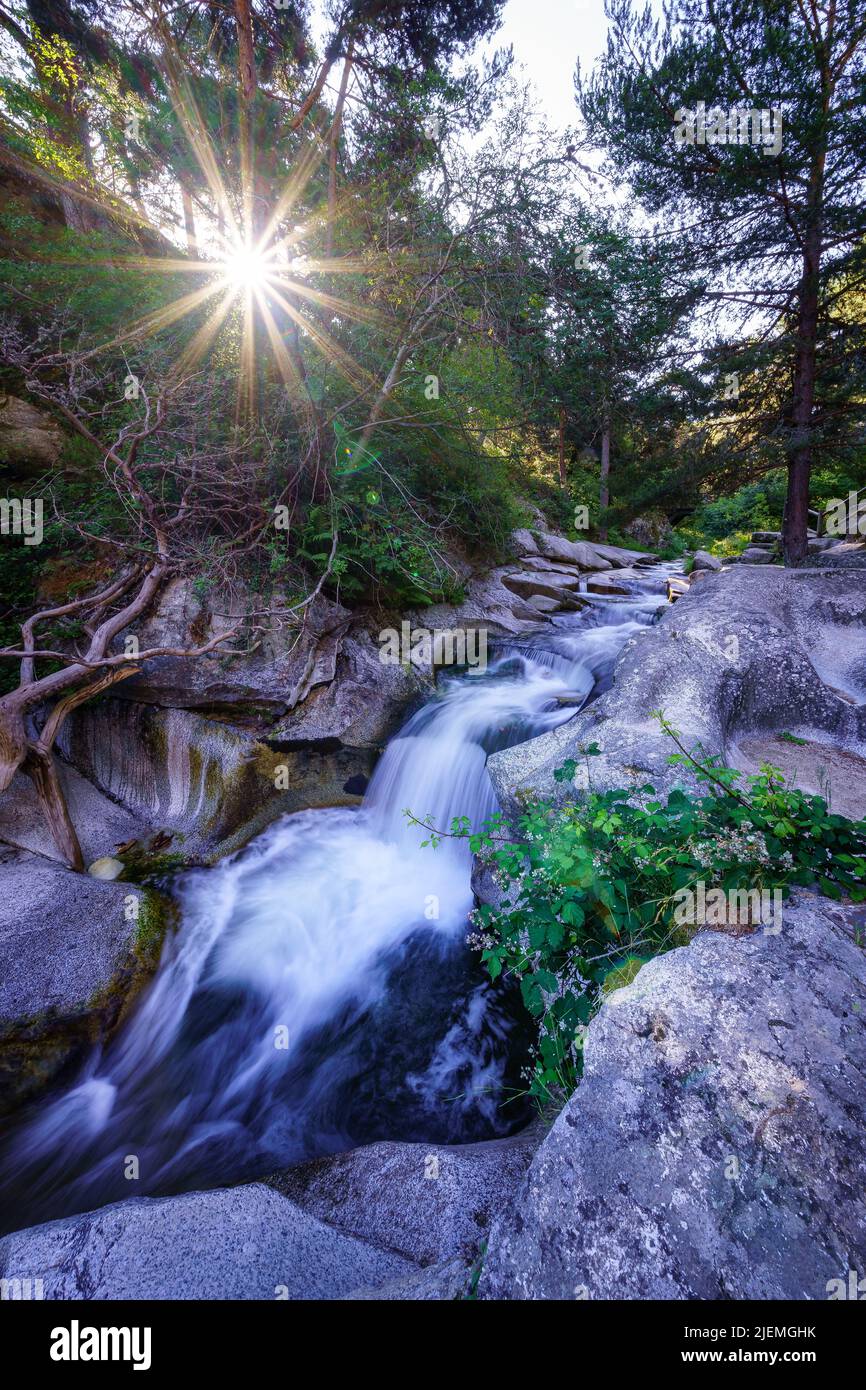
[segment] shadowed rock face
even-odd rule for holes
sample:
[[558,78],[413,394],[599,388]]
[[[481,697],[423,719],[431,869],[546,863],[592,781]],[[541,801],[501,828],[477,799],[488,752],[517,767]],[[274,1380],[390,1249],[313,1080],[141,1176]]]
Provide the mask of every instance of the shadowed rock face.
[[[388,621],[354,613],[319,595],[309,607],[300,626],[277,625],[249,644],[237,638],[226,645],[245,647],[236,656],[219,649],[198,660],[170,655],[150,660],[144,671],[117,686],[110,697],[79,707],[63,727],[58,748],[76,769],[151,829],[172,836],[170,852],[191,860],[209,860],[235,849],[282,813],[313,807],[356,803],[385,743],[402,722],[411,703],[432,689],[434,672],[430,661],[382,662],[379,631]],[[429,630],[482,628],[497,636],[539,630],[551,613],[584,603],[574,592],[581,583],[581,567],[572,555],[566,564],[544,561],[554,573],[526,577],[515,593],[513,566],[465,573],[466,597],[460,605],[437,604],[408,616],[409,627]],[[186,578],[168,583],[155,610],[135,631],[141,649],[163,645],[181,648],[211,640],[261,601],[244,591],[224,600],[201,598]],[[589,557],[594,568],[633,562],[634,551],[578,545],[544,534],[543,539]]]
[[853,936],[866,913],[800,892],[784,907],[781,932],[736,938],[711,931],[643,967],[633,984],[613,993],[589,1028],[583,1080],[531,1164],[514,1206],[493,1224],[478,1297],[490,1299],[828,1299],[850,1271],[866,1269],[866,1141],[862,1121],[866,1091],[866,955]]
[[[651,783],[660,791],[686,781],[682,769],[668,767],[667,758],[674,749],[651,714],[661,708],[688,746],[700,741],[706,750],[729,757],[746,735],[783,731],[866,756],[866,569],[753,569],[738,566],[713,574],[708,572],[660,620],[627,642],[616,666],[613,687],[586,711],[552,732],[490,757],[488,768],[502,808],[515,815],[523,796],[537,794],[558,802],[591,784],[599,789]],[[558,784],[552,774],[568,758],[578,759],[574,783]],[[594,742],[602,753],[585,761],[579,750]]]
[[[63,726],[58,746],[62,754],[90,781],[151,828],[171,835],[171,853],[205,861],[234,850],[282,813],[313,807],[356,803],[385,741],[403,717],[408,703],[430,685],[430,670],[382,664],[372,638],[366,631],[348,632],[351,613],[320,599],[303,634],[290,628],[269,637],[251,655],[193,660],[168,656],[148,663],[147,671],[116,688],[116,695],[81,706]],[[181,647],[211,637],[230,622],[205,611],[184,580],[169,586],[159,609],[139,636],[141,645],[173,644]]]
[[190,860],[209,861],[240,846],[279,815],[313,806],[351,804],[360,798],[346,789],[363,784],[375,765],[375,747],[345,747],[338,737],[321,732],[307,739],[277,729],[263,737],[241,728],[182,709],[162,708],[114,698],[78,710],[61,733],[60,750],[98,786],[134,813],[150,828],[168,835],[168,852]]
[[127,1003],[154,970],[167,920],[165,903],[154,893],[128,884],[102,881],[72,872],[42,855],[0,846],[0,1115],[28,1099],[53,1082],[93,1044],[105,1040],[117,1024]]

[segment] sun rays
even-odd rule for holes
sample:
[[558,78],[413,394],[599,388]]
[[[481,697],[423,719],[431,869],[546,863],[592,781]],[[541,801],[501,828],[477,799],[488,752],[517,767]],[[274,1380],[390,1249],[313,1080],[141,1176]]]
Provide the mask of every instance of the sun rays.
[[[106,257],[100,264],[117,273],[129,270],[165,278],[177,277],[177,292],[156,309],[127,323],[109,339],[92,347],[87,355],[95,359],[173,330],[178,340],[171,350],[169,377],[178,380],[197,371],[215,350],[235,355],[239,416],[257,397],[256,379],[281,380],[292,403],[306,414],[314,402],[300,346],[314,350],[359,394],[377,385],[346,345],[346,325],[359,322],[391,336],[394,326],[386,312],[332,292],[335,277],[355,276],[361,283],[373,275],[387,276],[389,260],[374,253],[318,258],[315,247],[326,224],[325,195],[310,188],[328,155],[328,130],[311,128],[297,139],[297,151],[287,176],[276,190],[268,186],[256,164],[267,162],[267,152],[257,149],[247,121],[241,120],[234,145],[222,157],[200,111],[169,29],[162,25],[163,76],[187,157],[196,165],[196,228],[189,255],[148,253]],[[158,232],[167,248],[177,233],[164,216],[149,220],[140,202],[137,211],[124,205],[130,223]],[[96,188],[81,191],[83,199],[110,218],[118,212],[118,195]]]

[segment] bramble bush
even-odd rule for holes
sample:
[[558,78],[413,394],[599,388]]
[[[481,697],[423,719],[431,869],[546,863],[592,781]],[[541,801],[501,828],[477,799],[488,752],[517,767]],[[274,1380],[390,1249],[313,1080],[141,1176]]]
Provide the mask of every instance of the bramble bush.
[[[515,835],[498,815],[474,831],[465,817],[453,820],[449,835],[468,839],[471,850],[489,863],[504,897],[498,907],[483,905],[474,910],[470,943],[478,949],[492,979],[508,974],[520,982],[523,1002],[538,1024],[537,1049],[527,1076],[529,1093],[542,1104],[562,1101],[579,1082],[586,1025],[607,992],[631,982],[648,958],[688,941],[691,932],[676,915],[682,891],[702,881],[708,889],[781,891],[786,897],[792,885],[808,886],[835,898],[866,899],[866,819],[855,823],[830,811],[824,800],[787,784],[782,770],[765,763],[755,775],[743,775],[697,747],[688,750],[661,713],[660,723],[679,749],[668,760],[683,767],[698,790],[675,789],[662,798],[651,785],[589,794],[559,807],[538,800],[525,806]],[[570,759],[554,774],[559,782],[572,781],[577,764]],[[428,844],[437,844],[441,834],[412,816],[411,820],[432,832]],[[582,749],[589,770],[597,745]]]

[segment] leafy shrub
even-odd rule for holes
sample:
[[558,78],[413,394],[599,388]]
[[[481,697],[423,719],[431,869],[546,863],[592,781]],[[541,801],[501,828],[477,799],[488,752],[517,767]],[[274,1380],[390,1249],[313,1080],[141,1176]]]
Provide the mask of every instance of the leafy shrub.
[[[649,958],[689,939],[690,929],[683,924],[682,891],[703,882],[706,889],[788,891],[793,883],[813,887],[833,897],[866,898],[866,819],[856,823],[831,813],[823,800],[787,785],[782,771],[765,763],[757,774],[745,776],[699,749],[687,750],[661,714],[662,726],[679,748],[668,761],[683,766],[700,790],[673,790],[663,800],[651,785],[590,794],[558,808],[536,800],[523,809],[516,838],[498,815],[474,832],[465,817],[454,820],[451,831],[489,862],[504,896],[500,907],[484,905],[475,910],[470,942],[478,948],[493,980],[506,973],[519,980],[524,1003],[538,1024],[537,1052],[527,1076],[529,1092],[542,1103],[567,1097],[579,1079],[586,1026],[603,995],[630,982]],[[554,774],[561,783],[572,780],[577,764],[569,760]],[[597,746],[586,747],[587,770]]]

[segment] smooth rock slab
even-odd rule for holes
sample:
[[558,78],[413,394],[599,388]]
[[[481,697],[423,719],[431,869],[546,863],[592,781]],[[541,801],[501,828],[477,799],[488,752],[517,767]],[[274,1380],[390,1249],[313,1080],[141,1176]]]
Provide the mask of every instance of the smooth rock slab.
[[571,577],[559,574],[546,574],[527,572],[504,574],[502,583],[509,589],[521,597],[531,600],[536,595],[542,595],[559,600],[569,597],[580,589],[581,580],[579,575],[575,574]]
[[614,992],[588,1030],[585,1078],[536,1154],[513,1211],[494,1223],[478,1295],[488,1299],[696,1299],[827,1300],[832,1282],[866,1266],[866,953],[853,936],[861,912],[802,892],[783,909],[781,933],[738,937],[704,930],[691,944],[646,964],[630,987]]
[[612,562],[599,554],[592,544],[585,542],[572,542],[562,537],[547,533],[539,533],[536,537],[539,551],[544,557],[554,560],[562,560],[575,564],[581,569],[591,571],[600,571],[612,568]]
[[98,1210],[14,1233],[0,1240],[0,1278],[42,1278],[45,1299],[72,1300],[134,1299],[211,1300],[338,1299],[417,1274],[417,1265],[397,1255],[374,1248],[326,1226],[265,1185],[253,1184],[243,1187],[191,1193],[160,1199],[134,1198]]
[[381,1142],[301,1164],[271,1177],[267,1180],[312,1215],[355,1237],[389,1248],[426,1266],[457,1258],[472,1262],[495,1215],[502,1211],[514,1195],[541,1138],[541,1130],[535,1126],[513,1137],[458,1146]]

